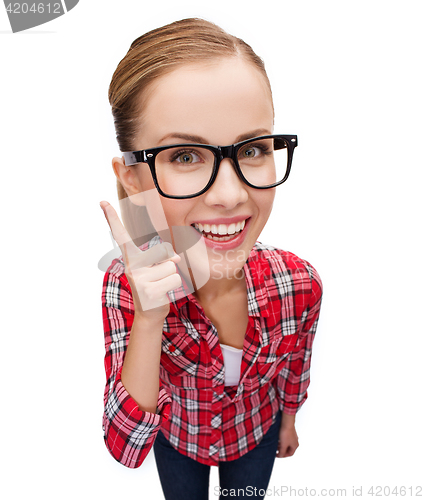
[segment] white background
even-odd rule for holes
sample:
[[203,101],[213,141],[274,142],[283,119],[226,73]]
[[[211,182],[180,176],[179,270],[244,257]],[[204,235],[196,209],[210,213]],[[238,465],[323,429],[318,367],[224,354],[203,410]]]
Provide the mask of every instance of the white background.
[[[314,349],[309,399],[296,418],[300,446],[293,458],[276,460],[269,488],[317,489],[346,488],[348,496],[360,486],[364,497],[371,486],[423,486],[423,389],[422,385],[423,317],[422,225],[424,92],[422,6],[421,1],[221,1],[208,2],[190,1],[83,0],[67,15],[26,32],[12,34],[5,10],[0,5],[2,220],[2,346],[1,447],[4,460],[2,488],[12,487],[5,498],[81,499],[163,499],[152,452],[139,470],[129,470],[113,460],[104,446],[101,426],[104,382],[103,356],[104,352],[100,300],[103,273],[96,267],[100,257],[112,248],[108,227],[98,203],[104,199],[118,206],[111,158],[118,153],[106,91],[114,70],[134,39],[148,30],[185,17],[204,17],[247,41],[265,61],[273,89],[276,113],[276,132],[299,135],[291,177],[278,191],[273,213],[259,241],[294,252],[314,264],[325,284],[322,312]],[[211,499],[217,482],[217,468],[211,470]]]

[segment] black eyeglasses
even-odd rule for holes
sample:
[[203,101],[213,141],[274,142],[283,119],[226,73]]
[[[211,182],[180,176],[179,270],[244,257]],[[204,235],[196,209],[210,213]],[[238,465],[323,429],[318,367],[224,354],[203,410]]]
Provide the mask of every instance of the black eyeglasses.
[[217,146],[193,143],[170,145],[137,151],[122,153],[127,167],[139,163],[148,163],[155,186],[162,196],[175,199],[183,199],[196,197],[206,192],[212,185],[216,179],[221,161],[226,158],[231,159],[234,167],[240,179],[248,186],[257,189],[267,189],[275,187],[286,181],[290,172],[294,149],[298,144],[296,135],[268,135],[250,139],[228,146]]

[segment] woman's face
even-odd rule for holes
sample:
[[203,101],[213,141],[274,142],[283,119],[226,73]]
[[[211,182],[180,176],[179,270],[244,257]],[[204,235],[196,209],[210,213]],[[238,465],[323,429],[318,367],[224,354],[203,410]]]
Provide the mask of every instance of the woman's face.
[[[226,58],[207,64],[186,65],[157,80],[151,87],[144,104],[141,131],[135,142],[137,150],[173,144],[194,142],[215,145],[226,146],[249,138],[273,133],[273,110],[270,92],[261,73],[253,66],[239,58]],[[154,201],[147,202],[149,214],[155,227],[160,226],[164,214],[169,228],[177,226],[192,226],[196,223],[214,224],[246,221],[244,229],[235,239],[232,235],[228,241],[216,241],[204,237],[208,255],[211,276],[230,278],[243,266],[268,219],[271,211],[276,189],[260,190],[251,188],[244,184],[237,175],[231,160],[226,159],[221,162],[218,175],[212,187],[203,195],[190,199],[170,199],[157,195]],[[134,171],[141,191],[154,190],[153,180],[146,164],[140,164]]]

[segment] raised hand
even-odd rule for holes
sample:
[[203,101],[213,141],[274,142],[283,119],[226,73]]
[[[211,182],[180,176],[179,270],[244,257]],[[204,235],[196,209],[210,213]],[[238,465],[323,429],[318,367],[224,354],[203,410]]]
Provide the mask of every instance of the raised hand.
[[165,242],[142,252],[132,240],[113,207],[107,201],[103,201],[99,204],[103,210],[113,236],[121,250],[125,267],[125,273],[131,288],[134,304],[135,316],[163,322],[169,312],[169,305],[168,292],[181,286],[181,278],[177,271],[176,263],[180,261],[181,257],[175,253],[170,243]]

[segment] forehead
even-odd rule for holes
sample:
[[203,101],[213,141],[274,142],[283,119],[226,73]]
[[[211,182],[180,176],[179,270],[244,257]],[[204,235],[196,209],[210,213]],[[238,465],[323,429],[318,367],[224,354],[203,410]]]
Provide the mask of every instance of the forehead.
[[152,85],[145,99],[142,116],[142,147],[150,147],[160,145],[161,139],[167,135],[177,133],[195,134],[207,138],[209,143],[224,145],[233,142],[234,138],[247,131],[262,128],[272,131],[273,119],[273,111],[271,93],[264,76],[250,63],[245,62],[240,57],[215,61],[209,64],[185,65],[158,79]]

